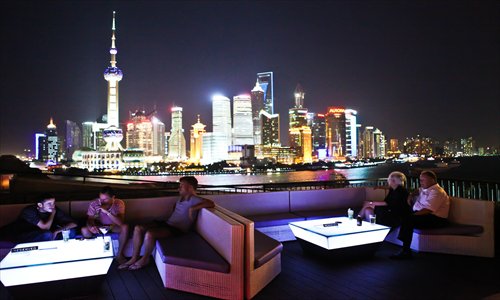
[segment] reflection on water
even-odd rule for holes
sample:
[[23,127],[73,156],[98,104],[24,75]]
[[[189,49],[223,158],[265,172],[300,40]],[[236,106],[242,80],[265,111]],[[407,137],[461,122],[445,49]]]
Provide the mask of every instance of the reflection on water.
[[[296,182],[315,181],[328,181],[342,178],[342,176],[336,176],[336,173],[342,175],[348,179],[365,179],[386,177],[394,167],[392,164],[390,169],[384,165],[382,166],[351,169],[335,170],[305,171],[288,172],[282,173],[258,174],[247,175],[237,174],[203,175],[195,175],[200,184],[211,185],[226,185],[249,184],[276,183]],[[112,176],[117,178],[121,178],[163,182],[166,181],[177,181],[181,176]]]
[[[383,164],[379,166],[348,169],[327,170],[315,171],[303,171],[279,173],[248,175],[234,174],[208,175],[195,175],[201,184],[210,185],[226,185],[249,184],[276,183],[336,180],[335,173],[340,174],[349,180],[358,179],[367,179],[386,178],[391,171],[400,171],[408,175],[409,169],[409,164]],[[460,158],[461,164],[459,167],[449,169],[439,170],[437,176],[443,178],[447,178],[486,181],[500,181],[500,157],[478,157]],[[106,176],[109,178],[118,178],[165,182],[165,181],[176,182],[181,176]],[[86,179],[93,180],[99,181],[99,179]]]

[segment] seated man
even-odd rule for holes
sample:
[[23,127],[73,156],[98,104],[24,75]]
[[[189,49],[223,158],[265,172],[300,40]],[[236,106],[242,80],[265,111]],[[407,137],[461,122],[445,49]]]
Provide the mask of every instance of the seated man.
[[[147,265],[154,248],[156,240],[175,235],[179,235],[188,232],[196,221],[198,209],[214,207],[214,203],[210,200],[201,198],[196,195],[196,190],[198,183],[195,177],[189,176],[179,178],[179,193],[180,197],[175,204],[173,212],[166,222],[161,222],[156,224],[144,225],[137,225],[134,230],[133,239],[133,255],[130,260],[120,265],[119,269],[137,270]],[[144,243],[144,256],[140,259],[140,250]]]
[[125,213],[125,205],[123,201],[116,198],[114,190],[108,186],[104,186],[100,192],[98,198],[90,203],[87,212],[87,226],[82,228],[82,234],[85,238],[89,238],[100,233],[98,228],[102,226],[109,227],[109,231],[112,232],[119,233],[119,249],[116,257],[119,264],[123,263],[127,260],[123,254],[123,248],[127,241],[129,228],[127,224],[124,223]]
[[441,188],[437,182],[437,177],[435,173],[431,171],[423,171],[419,178],[421,187],[410,195],[408,199],[410,206],[413,202],[413,213],[406,216],[402,216],[402,222],[398,238],[403,242],[403,249],[397,254],[390,257],[394,259],[410,259],[412,255],[410,248],[412,240],[414,228],[437,228],[446,226],[448,222],[447,218],[448,216],[450,204],[449,198],[445,191]]
[[55,205],[55,199],[53,195],[49,194],[43,194],[38,197],[36,204],[30,205],[23,209],[18,219],[14,224],[13,228],[16,232],[17,237],[16,240],[21,243],[29,242],[48,241],[62,238],[62,234],[59,234],[65,229],[71,229],[70,234],[70,238],[75,237],[75,232],[74,228],[78,226],[74,220]]

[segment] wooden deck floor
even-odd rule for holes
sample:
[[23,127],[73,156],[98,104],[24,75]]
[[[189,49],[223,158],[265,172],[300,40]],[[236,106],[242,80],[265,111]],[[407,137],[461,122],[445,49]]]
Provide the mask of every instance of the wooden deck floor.
[[[492,259],[424,253],[418,253],[412,261],[393,261],[387,257],[399,249],[395,245],[383,244],[373,258],[365,260],[333,262],[327,262],[304,254],[297,242],[285,242],[282,258],[282,273],[253,299],[416,299],[500,299],[500,258]],[[89,289],[96,289],[96,293],[87,299],[114,299],[118,300],[135,299],[201,299],[205,297],[163,288],[159,275],[154,264],[137,271],[118,271],[114,262],[104,282],[101,287],[89,287]],[[12,299],[5,287],[0,286],[0,299]]]

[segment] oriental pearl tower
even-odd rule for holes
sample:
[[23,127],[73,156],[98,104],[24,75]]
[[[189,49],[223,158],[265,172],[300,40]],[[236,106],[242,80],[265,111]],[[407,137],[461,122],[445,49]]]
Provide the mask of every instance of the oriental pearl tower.
[[111,46],[109,53],[111,54],[111,61],[110,59],[111,66],[107,67],[104,72],[104,78],[108,83],[107,112],[107,123],[110,126],[103,131],[103,136],[106,143],[106,151],[112,151],[123,150],[123,149],[120,143],[123,138],[123,133],[121,128],[119,128],[119,82],[123,77],[123,71],[116,66],[117,61],[116,60],[117,49],[115,43],[116,38],[115,35],[115,11],[113,11]]

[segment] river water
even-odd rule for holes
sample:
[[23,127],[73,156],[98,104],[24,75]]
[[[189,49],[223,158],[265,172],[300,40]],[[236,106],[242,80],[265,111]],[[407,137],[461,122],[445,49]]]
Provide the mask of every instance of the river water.
[[[338,178],[335,173],[340,174],[351,180],[356,179],[368,179],[385,178],[391,172],[397,170],[409,175],[410,169],[409,164],[383,164],[373,167],[312,171],[302,171],[266,174],[253,174],[249,175],[233,174],[205,175],[195,175],[200,184],[209,185],[227,185],[250,184],[274,183],[293,182],[316,181],[326,181]],[[500,182],[500,156],[492,157],[475,157],[459,158],[460,166],[446,169],[436,170],[438,177],[443,178]],[[168,181],[177,181],[181,176],[172,175],[168,176],[132,176],[124,175],[122,176],[108,176],[113,178],[132,179],[148,181],[157,181],[161,182]]]

